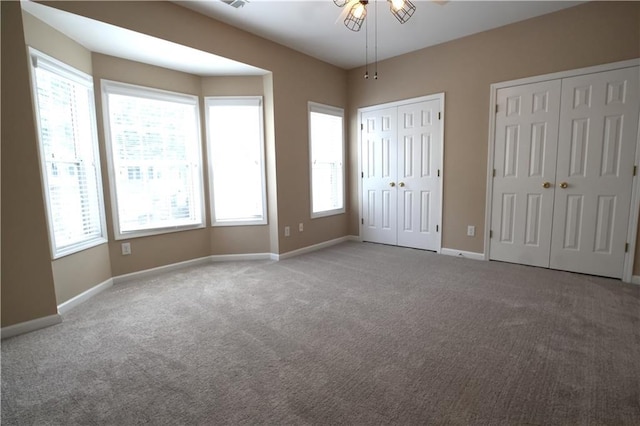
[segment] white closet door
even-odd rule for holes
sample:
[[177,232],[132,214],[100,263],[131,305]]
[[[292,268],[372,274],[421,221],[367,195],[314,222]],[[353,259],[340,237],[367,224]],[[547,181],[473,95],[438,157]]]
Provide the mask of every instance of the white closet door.
[[570,78],[562,80],[561,122],[560,126],[554,220],[550,267],[552,268],[620,278],[622,274],[629,217],[639,109],[638,67]]
[[436,227],[440,222],[440,181],[439,172],[441,153],[441,128],[438,114],[441,109],[439,99],[422,102],[398,107],[398,180],[397,184],[398,200],[398,245],[429,250],[439,250],[439,239]]
[[494,157],[495,176],[493,180],[493,187],[490,254],[491,259],[537,266],[548,267],[552,225],[560,92],[560,81],[556,80],[500,89],[497,93],[498,110],[496,115]]
[[393,107],[364,113],[362,119],[363,126],[362,135],[362,197],[363,201],[362,208],[363,215],[362,238],[366,241],[397,245],[397,191],[396,187],[397,181],[397,108]]

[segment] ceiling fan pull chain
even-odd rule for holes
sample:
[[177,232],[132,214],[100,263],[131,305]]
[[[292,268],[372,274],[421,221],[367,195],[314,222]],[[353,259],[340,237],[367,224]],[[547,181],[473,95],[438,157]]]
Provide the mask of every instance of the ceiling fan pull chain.
[[374,80],[378,80],[378,0],[375,0],[374,8],[375,20],[375,33],[374,38],[375,36],[374,44],[375,42],[374,51],[375,56],[374,75]]
[[368,65],[368,21],[369,20],[365,21],[365,71],[364,78],[367,79],[369,78]]

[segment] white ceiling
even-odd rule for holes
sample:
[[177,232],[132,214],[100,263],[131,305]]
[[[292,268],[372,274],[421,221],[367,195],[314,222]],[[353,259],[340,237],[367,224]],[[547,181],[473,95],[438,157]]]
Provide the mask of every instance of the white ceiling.
[[239,62],[164,40],[87,18],[29,1],[22,1],[22,7],[27,12],[61,32],[91,51],[197,75],[204,76],[237,75],[264,75],[267,71]]
[[[175,1],[175,3],[340,67],[351,69],[365,64],[365,27],[359,32],[352,32],[343,25],[343,9],[337,7],[332,0],[251,0],[242,8],[236,9],[218,0],[198,0],[194,1]],[[375,41],[376,11],[379,15],[377,21],[377,55],[381,60],[483,31],[576,5],[583,2],[547,1],[449,1],[442,5],[430,0],[412,0],[418,9],[407,23],[401,24],[391,15],[386,0],[371,0],[368,7],[369,61],[373,58]],[[199,75],[261,75],[267,71],[249,65],[90,19],[32,2],[23,0],[23,9],[55,28],[92,51]]]
[[[250,0],[244,7],[236,9],[218,0],[199,0],[195,1],[175,1],[178,4],[309,55],[346,69],[351,69],[365,64],[365,26],[358,32],[352,32],[343,25],[342,8],[337,7],[332,0]],[[450,1],[443,4],[429,0],[411,0],[416,6],[416,12],[407,23],[401,24],[390,14],[387,0],[370,0],[367,17],[369,27],[370,49],[374,44],[375,12],[378,11],[378,59],[385,59],[469,35],[573,6],[583,2],[547,1]]]

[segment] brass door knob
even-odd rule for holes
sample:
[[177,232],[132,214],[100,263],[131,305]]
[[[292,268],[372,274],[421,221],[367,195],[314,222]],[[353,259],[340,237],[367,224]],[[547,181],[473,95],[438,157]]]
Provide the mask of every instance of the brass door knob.
[[551,186],[550,182],[544,182],[542,186],[544,187],[542,188],[549,188]]
[[568,187],[568,183],[564,182],[563,181],[560,185],[560,186],[562,189],[566,189]]
[[392,187],[395,187],[395,183],[393,182],[392,181],[389,185]]
[[405,183],[404,182],[400,182],[399,185],[400,187],[404,187],[405,185]]

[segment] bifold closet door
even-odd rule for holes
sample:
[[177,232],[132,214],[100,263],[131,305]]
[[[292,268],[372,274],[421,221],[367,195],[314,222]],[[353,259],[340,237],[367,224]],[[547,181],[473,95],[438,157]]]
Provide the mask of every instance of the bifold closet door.
[[438,117],[441,102],[434,100],[401,106],[398,109],[398,217],[397,244],[401,246],[433,250],[438,250],[438,237],[437,226],[440,222],[440,189],[439,164],[441,156],[440,140],[441,122]]
[[624,69],[563,79],[562,88],[561,108],[553,226],[550,263],[551,268],[619,278],[622,276],[629,219],[638,125],[639,103],[639,67]]
[[622,276],[627,241],[640,108],[639,96],[639,67],[628,68],[506,88],[498,90],[498,110],[496,117],[494,148],[494,168],[490,252],[490,259],[618,278]]
[[397,192],[396,188],[397,168],[397,107],[363,113],[362,145],[361,149],[362,163],[362,200],[363,222],[362,231],[364,240],[386,244],[397,245]]
[[493,189],[490,252],[491,259],[544,267],[548,268],[552,227],[560,90],[560,80],[551,81],[506,88],[498,90],[495,132]]
[[439,116],[441,109],[440,100],[436,99],[365,112],[362,116],[362,144],[361,148],[362,176],[362,239],[366,241],[431,250],[439,250],[438,228],[441,218],[441,194],[440,183],[442,122]]

